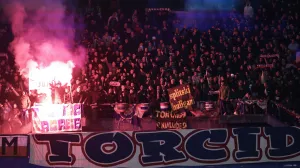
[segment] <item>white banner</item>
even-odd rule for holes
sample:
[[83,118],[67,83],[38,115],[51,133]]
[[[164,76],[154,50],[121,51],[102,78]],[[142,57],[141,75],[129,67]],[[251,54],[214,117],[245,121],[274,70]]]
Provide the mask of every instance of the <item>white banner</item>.
[[85,133],[41,134],[31,135],[30,156],[30,163],[41,166],[62,167],[129,167],[137,168],[142,167],[192,166],[213,165],[240,164],[244,164],[270,162],[285,162],[300,161],[300,129],[296,127],[283,127],[277,128],[267,127],[265,128],[256,127],[252,128],[215,129],[207,130],[181,130],[177,131],[173,130],[140,132],[119,132]]
[[82,104],[76,103],[74,104],[36,104],[32,108],[32,122],[33,120],[32,128],[32,132],[35,133],[44,133],[68,131],[80,131],[82,127],[81,126],[81,115],[83,111]]

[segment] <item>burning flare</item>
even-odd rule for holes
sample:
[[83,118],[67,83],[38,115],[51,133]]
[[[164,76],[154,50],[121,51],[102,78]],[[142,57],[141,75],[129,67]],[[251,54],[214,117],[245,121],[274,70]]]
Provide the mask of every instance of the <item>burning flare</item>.
[[86,58],[85,49],[79,46],[74,46],[75,29],[74,16],[72,12],[72,8],[68,8],[68,12],[66,12],[66,7],[62,0],[48,1],[40,0],[42,1],[30,0],[23,1],[15,0],[11,0],[3,3],[4,11],[12,26],[12,31],[14,35],[14,39],[10,46],[11,51],[15,54],[15,61],[19,68],[21,74],[25,77],[29,79],[29,90],[36,90],[40,93],[44,93],[51,99],[51,91],[50,84],[60,82],[62,86],[65,85],[69,85],[72,78],[72,71],[75,65],[80,66],[84,65]]

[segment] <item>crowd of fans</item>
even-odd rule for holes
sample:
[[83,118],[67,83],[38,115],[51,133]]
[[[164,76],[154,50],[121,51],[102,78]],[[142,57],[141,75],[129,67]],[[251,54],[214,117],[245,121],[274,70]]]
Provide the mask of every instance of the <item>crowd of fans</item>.
[[[88,61],[85,69],[74,68],[72,87],[73,102],[79,102],[87,104],[116,103],[148,103],[168,102],[168,96],[167,89],[182,84],[190,84],[195,101],[217,101],[219,97],[209,92],[218,90],[223,83],[229,91],[228,95],[222,95],[222,100],[227,101],[231,99],[241,99],[245,98],[250,99],[268,99],[284,105],[289,109],[297,109],[300,93],[299,87],[300,82],[298,69],[293,65],[300,41],[300,22],[298,9],[300,5],[298,1],[289,1],[274,0],[265,2],[257,8],[245,6],[245,15],[234,10],[230,12],[230,16],[215,20],[215,24],[208,30],[203,31],[195,27],[184,26],[170,10],[155,11],[135,10],[130,13],[123,13],[121,9],[115,12],[108,18],[102,17],[100,7],[87,7],[82,13],[86,27],[85,31],[77,37],[77,43],[85,46],[88,50]],[[28,104],[28,95],[34,103],[31,95],[21,94],[26,88],[16,70],[3,60],[0,66],[0,98],[4,114],[11,110],[27,108]],[[4,31],[0,31],[1,36]]]

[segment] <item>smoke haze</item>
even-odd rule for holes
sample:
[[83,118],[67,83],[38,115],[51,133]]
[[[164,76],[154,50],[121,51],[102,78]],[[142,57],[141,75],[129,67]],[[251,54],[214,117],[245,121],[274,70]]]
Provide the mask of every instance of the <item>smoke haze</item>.
[[183,27],[183,26],[192,27],[196,27],[200,30],[205,31],[209,29],[213,26],[215,26],[217,20],[221,20],[226,19],[230,16],[230,11],[231,13],[232,9],[237,7],[241,5],[243,5],[244,1],[236,0],[185,0],[185,11],[183,11],[175,12],[177,18],[182,21],[180,26]]
[[9,0],[1,3],[4,8],[4,12],[11,23],[14,36],[14,40],[10,45],[10,49],[13,53],[15,57],[15,61],[24,75],[27,76],[30,69],[37,65],[45,67],[54,62],[62,62],[66,63],[71,60],[75,65],[80,66],[85,62],[85,49],[81,47],[73,48],[74,44],[75,31],[74,26],[74,15],[70,12],[66,13],[66,7],[61,0],[12,0],[14,1]]

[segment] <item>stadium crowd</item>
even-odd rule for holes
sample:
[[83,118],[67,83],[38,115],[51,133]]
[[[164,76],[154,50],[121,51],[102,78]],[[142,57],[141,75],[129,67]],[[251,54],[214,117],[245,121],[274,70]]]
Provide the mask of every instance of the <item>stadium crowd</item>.
[[[185,27],[170,10],[153,11],[141,10],[135,10],[128,14],[119,9],[108,18],[102,17],[101,8],[92,6],[85,8],[82,13],[86,27],[85,31],[77,37],[77,44],[84,45],[88,50],[88,61],[85,69],[75,68],[73,76],[72,87],[73,102],[81,102],[89,105],[97,103],[142,103],[149,102],[155,104],[168,101],[167,89],[182,84],[189,84],[193,91],[193,96],[196,102],[220,100],[226,102],[232,99],[267,99],[282,104],[289,109],[300,111],[298,105],[300,93],[299,86],[300,86],[299,73],[294,63],[296,53],[299,48],[300,36],[299,1],[268,0],[256,8],[246,5],[244,14],[233,10],[228,17],[215,20],[215,24],[209,29],[205,31],[200,30],[195,27]],[[0,65],[0,97],[2,113],[7,115],[11,111],[18,115],[22,114],[22,110],[30,107],[35,100],[34,95],[25,93],[26,89],[25,80],[18,74],[16,66],[12,66],[10,62],[3,59]],[[0,37],[6,33],[7,27],[0,30]],[[220,96],[209,93],[220,89]],[[120,83],[120,87],[114,86]]]

